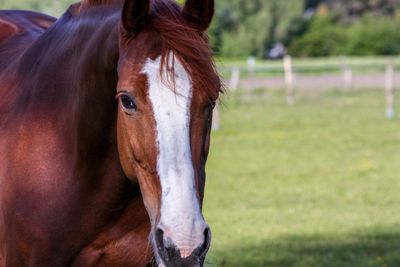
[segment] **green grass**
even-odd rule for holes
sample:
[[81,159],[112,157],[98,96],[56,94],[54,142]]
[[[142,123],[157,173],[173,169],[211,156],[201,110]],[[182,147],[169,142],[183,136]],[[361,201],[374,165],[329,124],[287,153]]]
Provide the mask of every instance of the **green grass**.
[[400,266],[400,119],[387,120],[384,115],[384,99],[382,90],[364,91],[299,92],[296,105],[290,107],[285,104],[283,94],[278,91],[257,92],[250,100],[239,102],[234,95],[226,97],[222,113],[222,129],[214,134],[208,164],[208,175],[204,213],[213,231],[213,242],[208,261],[210,266],[247,267],[277,266],[282,267],[294,266],[365,267]]

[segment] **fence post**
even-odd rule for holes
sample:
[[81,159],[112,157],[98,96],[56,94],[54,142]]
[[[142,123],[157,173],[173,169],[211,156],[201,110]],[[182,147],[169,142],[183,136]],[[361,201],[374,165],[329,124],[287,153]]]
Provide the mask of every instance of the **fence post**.
[[216,105],[213,111],[213,115],[212,128],[213,131],[217,131],[219,130],[221,125],[220,114],[220,105],[218,100],[216,104]]
[[290,56],[289,55],[285,55],[284,60],[283,58],[285,76],[285,80],[286,96],[287,101],[288,105],[293,105],[294,103],[294,76],[293,71],[292,60]]
[[386,107],[386,114],[387,118],[391,119],[393,118],[395,114],[394,107],[394,75],[395,69],[393,59],[389,60],[386,67],[385,82],[385,87]]
[[253,79],[255,75],[256,59],[255,57],[249,57],[247,61],[248,73],[249,78],[252,79]]
[[232,70],[228,89],[232,92],[237,92],[234,94],[235,100],[235,102],[238,103],[240,102],[241,94],[240,90],[239,92],[240,74],[240,68],[238,67],[233,67]]
[[233,67],[232,69],[230,81],[229,85],[229,89],[233,92],[235,92],[238,88],[240,80],[240,69],[237,67]]
[[348,64],[347,59],[346,57],[342,57],[341,60],[341,67],[343,75],[344,81],[344,88],[347,89],[351,89],[353,84],[353,73],[351,68]]

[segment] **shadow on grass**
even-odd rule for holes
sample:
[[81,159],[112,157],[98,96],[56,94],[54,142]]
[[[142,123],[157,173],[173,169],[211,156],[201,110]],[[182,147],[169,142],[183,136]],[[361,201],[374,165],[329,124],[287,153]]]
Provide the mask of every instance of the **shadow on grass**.
[[239,245],[232,248],[227,248],[218,254],[218,261],[217,266],[226,267],[289,267],[293,266],[306,267],[384,267],[396,267],[400,266],[400,227],[397,232],[388,232],[358,235],[326,237],[321,236],[311,237],[290,237],[274,240],[256,245],[244,246]]

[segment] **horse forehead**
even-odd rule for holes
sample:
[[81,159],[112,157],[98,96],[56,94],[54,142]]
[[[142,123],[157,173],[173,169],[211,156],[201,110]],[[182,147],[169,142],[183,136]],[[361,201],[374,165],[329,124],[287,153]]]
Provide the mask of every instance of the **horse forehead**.
[[[158,58],[154,60],[148,59],[141,72],[148,76],[148,95],[152,108],[156,124],[156,138],[160,153],[159,160],[169,161],[169,155],[173,154],[190,154],[190,147],[185,145],[189,139],[191,111],[192,87],[191,81],[187,73],[181,63],[176,58],[168,57],[168,60],[173,60],[173,69],[162,66],[162,59]],[[165,151],[169,151],[167,154]]]
[[169,104],[173,105],[175,104],[182,108],[188,108],[187,102],[191,100],[193,91],[191,78],[186,70],[180,60],[172,53],[166,57],[166,62],[163,64],[161,55],[155,59],[148,58],[145,63],[141,72],[143,74],[147,75],[149,87],[149,95],[152,99],[153,105],[157,102],[164,103],[167,108]]

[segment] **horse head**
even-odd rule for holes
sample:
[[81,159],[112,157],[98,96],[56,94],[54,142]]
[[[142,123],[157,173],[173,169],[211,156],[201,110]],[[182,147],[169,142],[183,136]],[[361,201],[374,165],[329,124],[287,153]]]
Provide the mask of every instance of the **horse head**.
[[202,215],[202,208],[205,180],[205,165],[209,149],[212,112],[221,89],[220,80],[215,70],[205,32],[209,26],[214,12],[214,0],[188,0],[182,8],[171,0],[126,0],[123,7],[119,36],[119,52],[117,98],[119,100],[117,130],[119,155],[124,172],[133,181],[139,183],[146,208],[150,218],[152,228],[150,238],[157,262],[161,266],[202,266],[206,254],[210,246],[211,232]]

